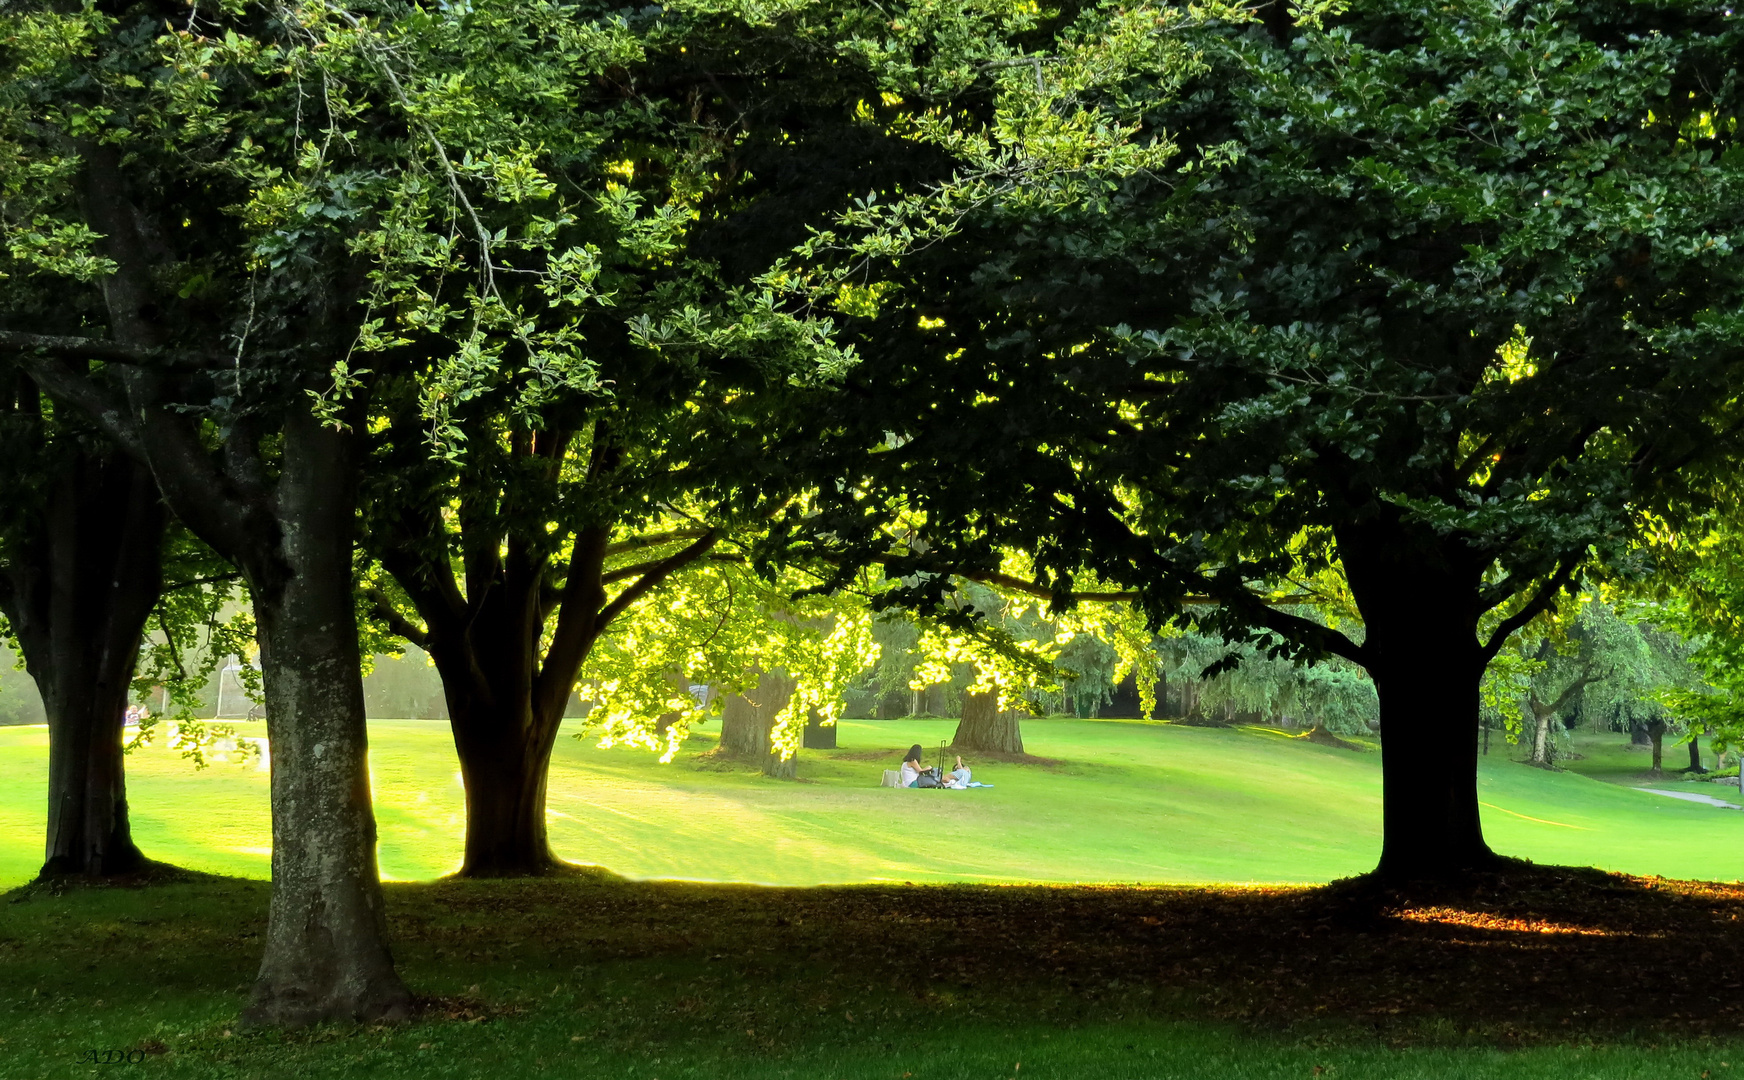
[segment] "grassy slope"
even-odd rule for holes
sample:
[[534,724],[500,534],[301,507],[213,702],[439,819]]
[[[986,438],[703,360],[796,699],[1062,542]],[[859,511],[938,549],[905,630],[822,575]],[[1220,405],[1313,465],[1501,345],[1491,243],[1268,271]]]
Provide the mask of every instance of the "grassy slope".
[[[911,742],[934,748],[951,734],[952,721],[846,722],[836,752],[804,752],[800,784],[773,781],[742,770],[720,771],[695,758],[713,736],[700,736],[671,767],[629,750],[600,751],[577,739],[560,739],[551,781],[552,836],[559,854],[631,876],[796,884],[892,881],[1140,881],[1163,882],[1322,881],[1364,871],[1376,858],[1379,840],[1379,756],[1318,747],[1259,729],[1216,731],[1138,722],[1030,721],[1024,728],[1030,753],[1059,760],[1054,766],[988,764],[977,772],[995,788],[965,792],[895,791],[872,786]],[[1545,862],[1589,864],[1627,872],[1731,880],[1744,876],[1744,855],[1732,838],[1741,823],[1722,810],[1674,801],[1580,775],[1531,770],[1492,752],[1479,776],[1487,831],[1496,850]],[[154,858],[214,872],[264,878],[268,864],[266,773],[220,764],[199,772],[161,746],[130,758],[130,797],[138,840]],[[463,801],[451,744],[443,724],[384,720],[371,725],[383,871],[390,878],[423,880],[456,867]],[[40,860],[46,736],[42,728],[0,728],[0,888],[29,878]],[[882,748],[886,760],[854,760]]]

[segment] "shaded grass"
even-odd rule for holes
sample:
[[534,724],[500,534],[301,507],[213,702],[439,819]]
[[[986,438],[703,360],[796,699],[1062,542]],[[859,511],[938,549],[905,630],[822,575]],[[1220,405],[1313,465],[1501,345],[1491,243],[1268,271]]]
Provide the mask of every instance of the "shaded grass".
[[[1261,728],[1201,729],[1142,721],[1026,721],[1026,748],[1050,764],[975,763],[994,788],[960,793],[877,788],[878,775],[914,742],[933,749],[953,731],[954,721],[918,720],[844,723],[836,752],[802,751],[799,783],[770,780],[745,767],[702,760],[715,738],[702,733],[668,766],[637,750],[600,750],[573,737],[559,740],[550,783],[551,837],[559,855],[633,877],[803,885],[862,882],[1322,882],[1367,871],[1378,856],[1380,833],[1379,755],[1318,746]],[[1569,772],[1546,773],[1493,754],[1479,768],[1486,832],[1497,851],[1534,860],[1685,878],[1744,878],[1744,846],[1734,841],[1744,819]],[[269,868],[267,773],[222,764],[197,772],[173,752],[156,746],[130,757],[130,799],[138,842],[152,858],[211,872],[265,878]],[[417,721],[376,721],[370,727],[382,870],[390,880],[429,880],[458,868],[464,803],[447,725]],[[0,728],[0,886],[28,880],[41,861],[46,735],[39,728]],[[1702,783],[1691,788],[1723,795],[1737,790]]]
[[[141,1050],[140,1074],[180,1077],[520,1076],[933,1078],[1286,1077],[1723,1077],[1744,1064],[1739,998],[1728,973],[1739,970],[1741,890],[1524,869],[1442,911],[1353,911],[1335,889],[1173,889],[946,886],[783,889],[577,879],[389,885],[389,916],[402,972],[433,1004],[418,1022],[395,1028],[330,1025],[298,1033],[245,1033],[234,1024],[258,951],[268,891],[263,883],[233,880],[132,889],[27,890],[0,908],[0,1072],[7,1080],[84,1074],[78,1059],[89,1049]],[[1544,926],[1576,926],[1591,933],[1540,933]]]

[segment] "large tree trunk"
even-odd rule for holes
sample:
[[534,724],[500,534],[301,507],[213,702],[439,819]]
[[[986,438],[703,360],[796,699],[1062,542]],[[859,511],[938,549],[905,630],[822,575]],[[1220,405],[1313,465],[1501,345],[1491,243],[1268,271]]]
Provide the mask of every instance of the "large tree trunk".
[[775,778],[792,779],[796,776],[797,752],[783,759],[771,736],[777,716],[786,707],[796,687],[796,680],[781,671],[760,673],[757,685],[746,693],[729,695],[723,703],[720,747],[724,752],[756,762],[764,774]]
[[1338,547],[1367,631],[1363,658],[1376,685],[1382,730],[1383,848],[1376,874],[1399,880],[1458,877],[1497,861],[1483,838],[1476,786],[1481,681],[1486,664],[1477,637],[1483,558],[1469,554],[1457,540],[1401,525],[1396,516],[1338,530]]
[[1020,728],[1019,713],[1015,710],[1000,710],[998,692],[965,693],[962,717],[954,735],[952,745],[955,750],[982,751],[1015,754],[1024,754]]
[[[567,868],[549,847],[547,824],[547,778],[560,720],[535,724],[529,716],[520,724],[511,724],[461,694],[450,692],[447,699],[466,797],[466,825],[463,862],[457,876],[482,878],[550,875]],[[445,678],[445,688],[454,684]]]
[[[511,432],[505,461],[407,491],[397,484],[376,491],[370,545],[416,607],[428,630],[409,625],[383,597],[374,597],[379,618],[429,653],[442,678],[468,803],[463,877],[538,876],[570,870],[549,848],[546,820],[547,772],[566,706],[593,645],[617,616],[680,568],[708,554],[717,533],[687,534],[684,549],[645,564],[609,599],[604,566],[610,557],[646,547],[633,541],[613,546],[609,523],[575,529],[567,568],[554,566],[550,555],[556,544],[538,516],[535,536],[504,524],[517,500],[548,497],[575,439],[575,432],[554,427]],[[619,456],[603,426],[595,426],[590,452],[589,478],[597,482]],[[453,536],[440,508],[457,497],[459,536]],[[428,466],[421,437],[409,440],[415,470]],[[464,589],[454,573],[455,553],[464,567]],[[489,430],[478,432],[479,443],[499,438]]]
[[1663,738],[1667,727],[1663,720],[1656,719],[1647,724],[1647,730],[1651,743],[1651,772],[1656,775],[1662,773],[1663,761]]
[[283,533],[278,557],[284,573],[250,573],[272,752],[273,891],[263,960],[245,1016],[250,1022],[294,1026],[334,1019],[361,1021],[404,1018],[412,1012],[413,1000],[396,973],[388,947],[378,872],[366,725],[351,572],[355,455],[352,437],[323,427],[301,408],[286,420],[276,512]]
[[34,536],[16,545],[4,590],[5,610],[45,705],[50,741],[47,835],[42,875],[110,876],[138,871],[146,861],[131,839],[126,799],[122,735],[131,679],[143,628],[161,590],[160,553],[166,518],[148,470],[117,451],[105,455],[67,452]]

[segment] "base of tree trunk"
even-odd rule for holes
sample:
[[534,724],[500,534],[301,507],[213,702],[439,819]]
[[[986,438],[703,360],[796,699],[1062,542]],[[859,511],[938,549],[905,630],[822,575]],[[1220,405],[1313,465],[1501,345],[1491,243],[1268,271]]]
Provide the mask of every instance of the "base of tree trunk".
[[1190,726],[1206,728],[1227,728],[1233,726],[1232,722],[1221,717],[1201,713],[1177,718],[1170,722],[1186,726]]
[[602,872],[600,867],[568,862],[553,855],[541,861],[507,864],[492,864],[473,867],[465,866],[448,876],[446,880],[497,880],[511,878],[555,878],[590,877]]
[[772,736],[776,717],[786,708],[797,682],[783,671],[761,673],[757,685],[746,693],[731,695],[723,702],[721,740],[713,756],[735,758],[756,763],[764,775],[780,779],[796,779],[797,753],[783,759],[776,750]]
[[224,876],[188,869],[172,864],[149,859],[142,856],[130,870],[103,875],[57,871],[48,866],[43,867],[30,885],[48,885],[56,889],[75,888],[82,885],[109,886],[143,886],[199,882],[212,882],[223,880]]
[[1456,854],[1435,851],[1427,860],[1390,860],[1384,857],[1374,871],[1366,876],[1391,888],[1404,888],[1418,886],[1438,888],[1453,887],[1464,888],[1483,875],[1503,873],[1511,867],[1532,865],[1521,861],[1498,855],[1485,846],[1480,850]]
[[1580,867],[1541,866],[1528,861],[1491,853],[1482,863],[1457,872],[1433,872],[1414,874],[1388,874],[1379,868],[1369,873],[1331,883],[1326,889],[1355,912],[1392,913],[1405,906],[1457,905],[1475,900],[1492,900],[1495,896],[1516,894],[1524,887],[1536,885],[1554,889],[1565,888],[1570,878],[1589,880],[1600,889],[1615,888],[1615,875],[1594,868]]

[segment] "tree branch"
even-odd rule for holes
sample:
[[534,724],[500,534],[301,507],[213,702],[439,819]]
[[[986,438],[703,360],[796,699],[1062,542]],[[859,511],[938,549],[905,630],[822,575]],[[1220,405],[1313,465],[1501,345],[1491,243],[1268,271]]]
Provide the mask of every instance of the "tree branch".
[[1584,553],[1567,557],[1529,602],[1513,615],[1502,620],[1480,651],[1483,664],[1487,666],[1512,634],[1550,607],[1555,598],[1567,585],[1584,557]]
[[197,372],[229,367],[233,358],[217,354],[192,353],[181,350],[129,344],[112,340],[75,336],[35,334],[0,330],[0,351],[73,360],[95,360],[174,372]]
[[367,586],[360,590],[363,596],[371,601],[372,612],[390,631],[422,649],[428,650],[428,633],[414,624],[394,607],[389,597],[379,587]]
[[137,425],[123,396],[96,382],[63,361],[38,358],[19,357],[18,362],[39,388],[51,398],[77,409],[131,456],[143,462],[147,459]]
[[610,558],[632,551],[639,550],[681,540],[695,539],[707,534],[707,529],[690,529],[674,530],[631,537],[608,545],[604,551],[604,557]]
[[719,530],[711,529],[684,549],[657,562],[635,582],[627,587],[601,609],[595,621],[596,633],[604,628],[617,616],[675,571],[708,553],[720,538]]

